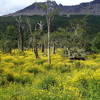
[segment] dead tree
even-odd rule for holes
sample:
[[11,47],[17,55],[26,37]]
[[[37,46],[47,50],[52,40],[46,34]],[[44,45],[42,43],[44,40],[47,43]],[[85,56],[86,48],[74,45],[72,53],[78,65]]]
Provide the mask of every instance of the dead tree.
[[50,0],[46,0],[46,4],[42,5],[39,6],[44,10],[46,18],[47,26],[48,40],[48,64],[51,64],[51,60],[50,47],[50,40],[51,26],[51,22],[53,21],[54,17],[57,13],[57,9],[55,8],[54,7],[52,3],[54,3]]
[[23,25],[22,20],[21,16],[16,19],[17,23],[18,30],[19,34],[18,43],[18,47],[22,52],[24,49],[24,25],[23,27],[22,23]]
[[[40,26],[39,27],[40,32],[43,32],[43,27],[44,25],[42,21],[41,21],[38,23],[36,24]],[[45,48],[44,44],[44,40],[43,43],[41,40],[41,51],[44,52],[44,48],[45,50],[44,46]]]
[[[27,17],[27,22],[29,29],[30,35],[30,39],[28,40],[30,40],[29,44],[31,44],[34,52],[34,54],[37,60],[38,57],[39,59],[38,50],[38,46],[37,35],[35,33],[33,34],[31,25],[29,19]],[[35,32],[37,30],[36,28]]]
[[56,54],[56,50],[55,43],[53,43],[52,52],[54,54]]
[[37,23],[39,26],[40,31],[43,31],[43,27],[44,25],[41,20],[39,23]]

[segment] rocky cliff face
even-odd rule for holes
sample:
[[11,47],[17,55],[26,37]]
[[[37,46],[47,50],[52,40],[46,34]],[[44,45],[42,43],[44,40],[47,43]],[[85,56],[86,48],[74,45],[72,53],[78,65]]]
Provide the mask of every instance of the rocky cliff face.
[[[50,1],[50,5],[52,5],[52,7],[60,9],[59,10],[59,14],[62,15],[87,15],[85,14],[92,15],[100,15],[100,0],[94,0],[94,1],[86,3],[81,3],[80,5],[72,6],[64,6],[61,4],[58,5],[55,1],[51,2]],[[45,13],[38,5],[47,3],[45,2],[38,2],[40,3],[35,3],[23,9],[12,14],[8,14],[11,16],[18,16],[23,15],[27,16],[40,15],[45,15]]]

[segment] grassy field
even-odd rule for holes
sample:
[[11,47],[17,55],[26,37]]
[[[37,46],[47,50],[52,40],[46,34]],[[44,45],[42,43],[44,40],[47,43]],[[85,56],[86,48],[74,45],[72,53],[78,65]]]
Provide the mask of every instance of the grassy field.
[[48,66],[47,60],[47,56],[39,51],[40,59],[35,59],[34,55],[32,50],[28,50],[23,53],[19,53],[19,51],[15,50],[12,51],[12,54],[5,54],[1,52],[0,53],[0,100],[100,100],[100,56],[99,54],[89,55],[85,61],[72,61],[67,58],[65,58],[61,56],[62,52],[62,50],[58,49],[56,54],[55,55],[51,55],[52,60],[52,64]]

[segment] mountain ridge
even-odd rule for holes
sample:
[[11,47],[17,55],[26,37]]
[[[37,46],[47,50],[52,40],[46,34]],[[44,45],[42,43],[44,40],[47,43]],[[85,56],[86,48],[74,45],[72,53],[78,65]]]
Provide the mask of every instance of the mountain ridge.
[[[83,3],[78,4],[80,5],[68,6],[60,4],[59,5],[54,1],[49,2],[52,4],[54,8],[58,8],[59,10],[59,14],[62,15],[87,15],[85,14],[94,15],[100,15],[100,1],[98,0],[92,0],[94,1]],[[45,13],[42,9],[37,6],[39,4],[44,4],[47,2],[37,2],[39,3],[34,3],[31,5],[23,9],[11,14],[7,15],[8,16],[22,16],[20,15],[27,16],[40,15],[44,16],[42,15],[45,15]]]

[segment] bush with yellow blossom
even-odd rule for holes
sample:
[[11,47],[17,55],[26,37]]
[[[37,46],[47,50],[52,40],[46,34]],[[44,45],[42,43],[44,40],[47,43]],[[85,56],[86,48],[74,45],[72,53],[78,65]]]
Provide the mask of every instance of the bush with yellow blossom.
[[52,62],[50,66],[47,61],[47,56],[44,54],[39,50],[39,54],[40,58],[36,60],[32,50],[27,50],[22,53],[17,50],[13,50],[11,54],[5,54],[1,52],[0,53],[0,100],[99,100],[100,98],[100,55],[98,54],[91,55],[87,56],[87,59],[83,61],[82,60],[78,61],[71,60],[67,58],[62,57],[61,54],[62,50],[58,49],[56,54],[52,54],[51,56]]

